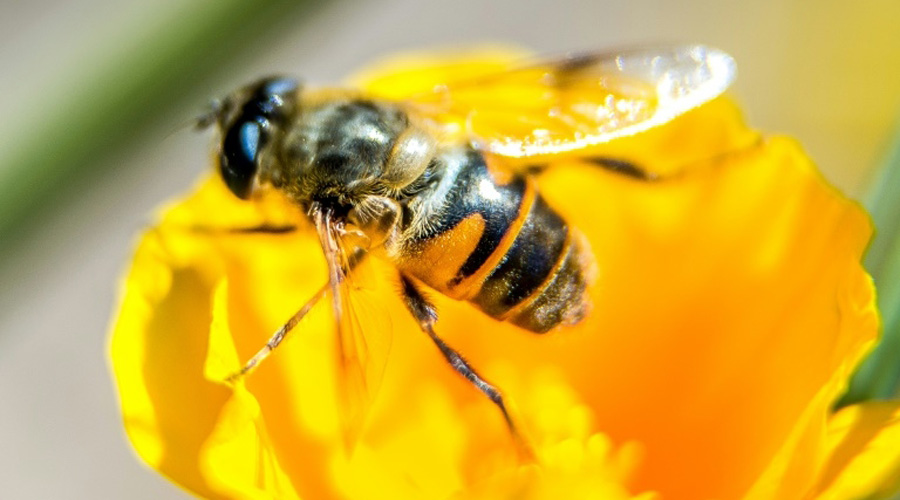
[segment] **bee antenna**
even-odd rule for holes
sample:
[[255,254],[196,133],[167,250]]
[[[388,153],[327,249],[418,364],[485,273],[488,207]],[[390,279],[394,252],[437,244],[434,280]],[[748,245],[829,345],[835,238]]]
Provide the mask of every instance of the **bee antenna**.
[[196,131],[203,131],[221,120],[226,111],[226,103],[220,99],[213,99],[208,104],[203,113],[193,118],[187,118],[180,121],[165,137],[169,137],[186,129],[190,128]]
[[204,130],[218,122],[223,112],[225,106],[221,99],[212,99],[210,102],[206,111],[202,114],[194,119],[194,126],[195,130]]
[[186,118],[177,122],[177,124],[171,127],[171,128],[165,136],[167,139],[188,129],[192,129],[200,132],[215,122],[206,123],[207,117],[205,113],[203,116],[195,118]]

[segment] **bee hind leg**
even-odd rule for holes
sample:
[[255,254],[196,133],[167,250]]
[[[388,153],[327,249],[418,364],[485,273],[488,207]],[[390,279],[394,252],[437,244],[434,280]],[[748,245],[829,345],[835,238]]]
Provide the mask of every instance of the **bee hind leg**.
[[649,182],[654,182],[662,180],[662,177],[658,174],[644,169],[630,161],[605,157],[590,157],[585,159],[588,163],[605,169],[611,172],[629,177],[637,180]]
[[[584,157],[579,159],[588,165],[599,167],[616,174],[621,175],[637,180],[647,182],[654,182],[663,180],[664,178],[658,174],[644,169],[632,162],[625,160],[607,157],[596,156],[594,157]],[[551,165],[538,163],[524,167],[523,171],[527,174],[535,175],[541,173],[547,169]]]
[[263,225],[251,226],[225,227],[219,227],[200,225],[191,225],[184,228],[187,232],[206,235],[226,235],[249,234],[274,234],[276,235],[292,233],[298,229],[296,225],[283,225],[261,224]]
[[408,277],[401,275],[402,292],[405,304],[418,323],[421,329],[429,336],[451,367],[466,379],[485,395],[499,408],[512,436],[520,456],[525,460],[534,461],[534,453],[530,445],[519,430],[509,410],[499,389],[480,375],[462,355],[437,336],[433,327],[437,320],[437,313],[436,309]]

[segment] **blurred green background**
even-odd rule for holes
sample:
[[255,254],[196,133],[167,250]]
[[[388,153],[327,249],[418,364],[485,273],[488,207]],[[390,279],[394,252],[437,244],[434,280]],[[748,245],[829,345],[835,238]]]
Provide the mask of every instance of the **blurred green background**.
[[[699,42],[723,48],[738,59],[739,77],[733,91],[755,127],[798,137],[834,186],[869,205],[880,231],[866,265],[876,274],[889,333],[897,331],[900,314],[900,144],[891,147],[900,105],[900,2],[884,0],[852,3],[783,1],[731,2],[640,0],[542,2],[457,0],[440,2],[411,0],[267,2],[180,2],[169,0],[136,4],[106,0],[39,1],[0,4],[0,265],[0,444],[0,484],[3,498],[183,498],[187,495],[138,464],[124,439],[105,358],[105,338],[118,287],[136,234],[151,221],[154,207],[186,190],[209,166],[210,136],[191,132],[189,123],[209,99],[264,73],[296,74],[313,83],[332,83],[374,57],[406,49],[495,41],[519,44],[547,54],[658,42]],[[850,399],[884,397],[896,391],[900,337],[894,335],[854,386]]]

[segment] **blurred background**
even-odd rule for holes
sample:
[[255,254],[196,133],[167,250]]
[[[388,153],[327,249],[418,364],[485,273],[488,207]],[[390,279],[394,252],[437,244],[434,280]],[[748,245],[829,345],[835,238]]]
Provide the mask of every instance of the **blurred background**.
[[[104,0],[37,0],[0,3],[0,230],[0,448],[0,489],[4,498],[184,498],[188,496],[137,462],[124,437],[106,358],[106,333],[136,235],[153,220],[154,208],[185,191],[209,168],[210,135],[193,132],[188,125],[210,99],[265,73],[295,74],[312,83],[333,83],[375,57],[403,50],[464,45],[487,41],[516,44],[549,54],[661,42],[699,42],[725,49],[739,61],[739,79],[732,91],[754,127],[797,137],[835,187],[870,206],[880,231],[867,264],[879,281],[882,302],[899,303],[900,253],[894,250],[900,212],[891,200],[900,199],[899,155],[891,153],[900,103],[900,4],[894,0],[840,2],[835,0],[730,2],[639,0],[557,0],[540,3],[504,0],[487,3],[479,0],[275,1],[257,5],[236,0],[212,2],[159,1],[138,3]],[[898,346],[866,370],[850,399],[884,396],[895,391]],[[897,322],[886,306],[885,320],[889,331]]]

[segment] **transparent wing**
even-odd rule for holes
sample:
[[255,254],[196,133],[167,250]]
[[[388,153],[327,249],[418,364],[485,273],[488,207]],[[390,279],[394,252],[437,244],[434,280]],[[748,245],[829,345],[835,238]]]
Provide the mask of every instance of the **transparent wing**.
[[[373,279],[372,259],[366,259],[350,274],[339,288],[340,300],[343,306],[342,316],[338,320],[336,340],[338,344],[338,381],[340,388],[340,398],[342,422],[348,447],[356,441],[381,384],[390,348],[392,327],[390,319],[382,307],[378,307],[375,288],[368,285]],[[367,276],[361,280],[361,275]]]
[[735,80],[736,68],[733,58],[721,51],[698,44],[665,48],[645,49],[602,54],[594,53],[553,60],[445,84],[436,84],[428,91],[414,95],[406,102],[433,126],[441,128],[445,135],[458,135],[473,141],[483,149],[497,155],[516,158],[563,154],[578,151],[657,126],[721,94]]
[[347,250],[341,239],[341,230],[331,218],[331,214],[314,208],[313,214],[320,240],[329,268],[328,292],[336,323],[337,380],[339,388],[339,411],[346,444],[351,449],[357,439],[382,380],[391,342],[391,321],[384,307],[378,307],[378,283],[384,284],[384,278],[378,275],[370,259],[363,260],[365,253],[361,250]]

